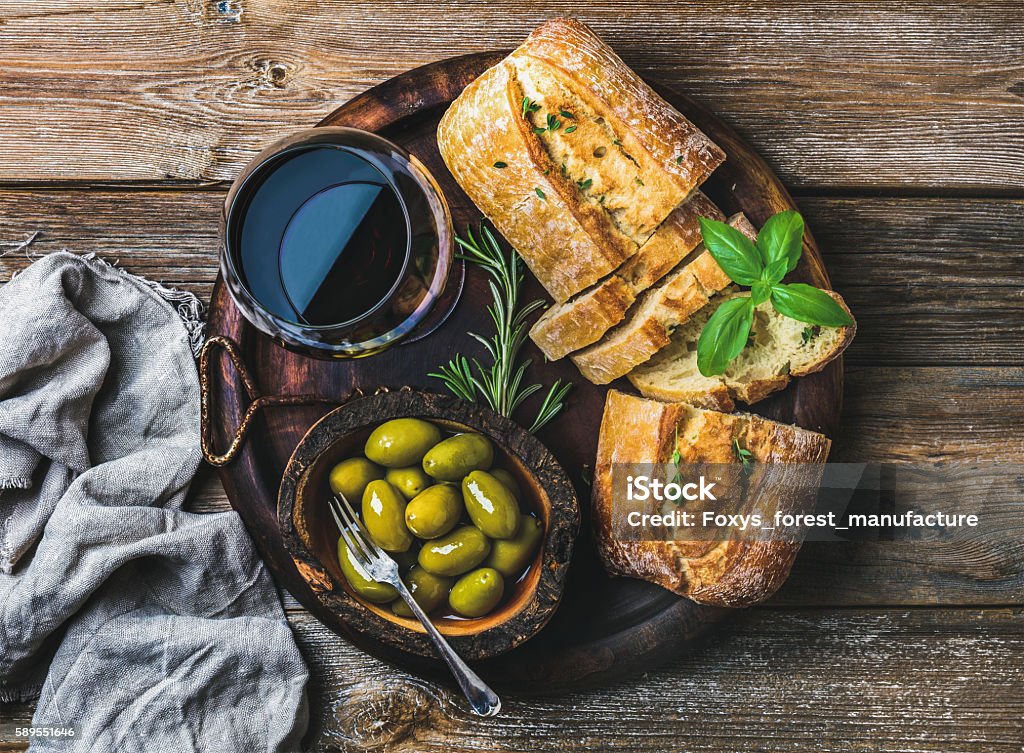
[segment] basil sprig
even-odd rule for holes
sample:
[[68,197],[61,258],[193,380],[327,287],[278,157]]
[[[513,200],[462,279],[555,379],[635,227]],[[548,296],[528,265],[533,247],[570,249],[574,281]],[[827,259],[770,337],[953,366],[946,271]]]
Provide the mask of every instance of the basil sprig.
[[754,308],[751,297],[739,297],[728,300],[719,307],[703,329],[698,342],[698,367],[701,373],[707,376],[724,373],[729,363],[744,349],[752,323]]
[[754,307],[770,299],[774,308],[782,315],[812,325],[835,327],[851,325],[853,321],[849,314],[825,291],[803,283],[782,283],[784,276],[796,268],[802,253],[803,219],[797,211],[789,210],[774,215],[765,222],[754,243],[740,231],[723,222],[701,218],[700,223],[704,244],[723,271],[736,284],[750,288],[750,295],[730,299],[718,307],[706,324],[698,340],[697,363],[699,371],[705,376],[721,375],[746,346],[753,321]]

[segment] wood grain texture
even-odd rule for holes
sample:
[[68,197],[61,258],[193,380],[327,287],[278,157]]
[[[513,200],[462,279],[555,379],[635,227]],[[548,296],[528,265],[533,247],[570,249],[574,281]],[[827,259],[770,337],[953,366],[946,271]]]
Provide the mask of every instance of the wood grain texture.
[[317,626],[293,621],[302,646],[310,653],[331,657],[331,671],[317,675],[321,749],[388,751],[631,751],[646,750],[727,751],[748,750],[769,740],[773,751],[887,751],[948,753],[953,750],[1018,751],[1024,731],[1024,617],[1020,611],[784,612],[756,609],[725,627],[700,653],[615,688],[553,700],[508,700],[502,717],[485,722],[470,717],[453,693],[427,686],[407,675],[387,682],[368,680],[375,672],[352,670],[340,647]]
[[[847,366],[1018,365],[1024,362],[1024,212],[1024,199],[848,198],[806,196],[796,199],[819,243],[835,288],[843,294],[860,323],[857,338],[844,356]],[[195,191],[130,190],[105,188],[89,190],[0,190],[0,244],[16,244],[38,231],[31,253],[46,253],[64,248],[80,252],[96,252],[146,276],[189,289],[208,300],[216,273],[217,223],[224,195],[223,190]],[[30,263],[24,252],[11,252],[11,245],[0,245],[0,279]]]
[[265,143],[315,122],[350,97],[411,67],[458,54],[513,47],[543,20],[570,12],[589,23],[636,69],[708,104],[765,155],[789,186],[1022,193],[1024,189],[1024,26],[1013,21],[1021,11],[1016,0],[958,3],[831,0],[812,5],[764,0],[675,3],[598,1],[570,6],[552,0],[479,2],[324,0],[315,4],[269,0],[178,0],[135,2],[6,0],[0,14],[0,106],[4,114],[5,148],[0,154],[0,181],[130,180],[229,181]]
[[[585,5],[509,0],[481,3],[256,0],[132,2],[6,0],[0,8],[0,107],[6,140],[0,154],[0,184],[52,189],[0,191],[0,245],[42,231],[32,249],[96,251],[134,271],[209,295],[215,273],[216,222],[224,187],[206,182],[230,180],[257,149],[283,134],[312,124],[344,100],[412,66],[460,53],[513,46],[539,21],[571,10],[593,26],[637,69],[699,99],[739,129],[793,189],[824,254],[833,280],[858,315],[862,330],[849,353],[845,410],[836,448],[838,458],[1022,457],[1022,202],[1024,191],[1024,34],[1018,1],[932,2],[713,0],[696,4],[593,1]],[[1020,752],[1024,713],[1021,609],[792,610],[770,607],[733,621],[704,651],[626,685],[557,700],[509,700],[505,716],[485,722],[471,718],[451,691],[409,676],[362,654],[300,611],[289,615],[313,670],[314,751],[697,750]],[[805,547],[776,605],[1022,604],[1019,524],[1011,519],[1006,540],[971,549],[902,551],[870,545]],[[24,750],[12,727],[31,718],[31,705],[0,706],[0,750]],[[224,490],[206,469],[193,487],[192,510],[225,510]],[[18,251],[0,259],[0,280],[29,263]],[[875,194],[999,197],[1004,199],[887,198]]]
[[[289,617],[303,653],[312,660],[312,728],[310,750],[319,753],[354,751],[437,753],[609,751],[676,751],[730,753],[746,750],[841,752],[946,753],[976,749],[988,753],[1019,753],[1024,733],[1024,612],[1019,609],[961,610],[798,610],[756,609],[725,625],[704,650],[633,681],[600,691],[537,699],[506,697],[502,716],[486,720],[472,717],[456,692],[394,669],[354,649],[309,616],[293,612]],[[0,750],[24,750],[13,738],[13,726],[29,719],[29,705],[9,706],[0,724]]]

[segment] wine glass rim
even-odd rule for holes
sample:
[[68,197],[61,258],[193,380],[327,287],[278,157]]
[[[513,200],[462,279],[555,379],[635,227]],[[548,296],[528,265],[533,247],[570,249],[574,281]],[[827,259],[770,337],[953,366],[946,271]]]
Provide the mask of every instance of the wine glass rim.
[[[355,145],[328,141],[313,143],[302,141],[279,147],[282,143],[306,136],[326,136],[340,132],[378,141],[392,150],[406,162],[419,170],[425,169],[404,149],[374,133],[346,127],[318,127],[297,133],[269,146],[253,159],[229,193],[224,212],[224,259],[232,276],[239,281],[238,291],[245,295],[247,302],[273,321],[313,332],[329,332],[354,326],[378,313],[393,297],[404,280],[412,254],[412,226],[406,201],[392,179],[373,162],[358,152]],[[402,267],[391,287],[372,308],[348,320],[324,325],[317,325],[297,321],[271,311],[243,283],[232,252],[232,216],[237,206],[237,199],[251,183],[264,175],[273,163],[291,154],[321,147],[330,147],[350,152],[370,165],[380,173],[395,196],[402,211],[406,229],[406,240]],[[417,186],[424,192],[424,187],[416,180]]]

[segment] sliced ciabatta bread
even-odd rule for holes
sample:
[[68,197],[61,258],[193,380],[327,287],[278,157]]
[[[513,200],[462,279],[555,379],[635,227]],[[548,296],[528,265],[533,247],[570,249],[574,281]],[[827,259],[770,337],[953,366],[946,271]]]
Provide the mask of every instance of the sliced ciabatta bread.
[[[621,324],[609,331],[601,341],[571,355],[572,360],[586,378],[596,384],[605,384],[625,375],[669,344],[672,330],[685,322],[708,303],[710,296],[729,285],[730,281],[702,244],[686,259],[659,282],[640,296]],[[756,238],[756,231],[741,213],[729,218],[729,223],[751,238]]]
[[528,334],[549,361],[554,361],[597,341],[609,330],[620,322],[636,299],[636,294],[627,281],[613,273],[602,281],[564,302],[553,304],[535,323]]
[[[670,401],[684,401],[697,406],[731,412],[736,399],[752,404],[785,387],[793,376],[801,376],[819,371],[843,352],[855,336],[856,324],[844,327],[822,327],[809,325],[779,314],[767,300],[756,308],[748,344],[722,375],[704,377],[697,367],[697,344],[703,327],[720,305],[731,298],[746,295],[731,287],[712,298],[705,307],[672,333],[670,343],[651,358],[628,374],[629,381],[646,397]],[[826,292],[849,313],[849,309],[841,297],[832,291]]]
[[556,302],[562,302],[602,279],[633,255],[670,213],[724,160],[724,154],[696,127],[658,96],[582,23],[569,19],[556,19],[542,25],[508,57],[473,81],[449,108],[439,124],[437,138],[442,157],[461,187],[514,247]]
[[[752,605],[771,596],[786,579],[800,546],[793,540],[752,539],[737,531],[717,540],[685,540],[663,541],[625,540],[615,535],[616,505],[633,504],[614,497],[612,474],[631,464],[669,463],[676,451],[681,464],[715,464],[738,463],[737,448],[742,449],[755,477],[761,464],[820,464],[826,461],[831,441],[820,434],[753,415],[732,415],[700,409],[683,403],[664,403],[613,391],[608,392],[601,426],[593,486],[593,510],[598,553],[609,574],[645,579],[700,603],[733,607]],[[816,494],[781,489],[779,508],[792,513],[806,513],[812,510]]]
[[699,218],[725,219],[719,209],[701,191],[695,191],[692,197],[673,211],[640,249],[612,274],[566,302],[554,305],[541,316],[530,330],[530,336],[549,360],[556,360],[596,342],[611,328],[621,322],[638,296],[686,258],[701,242]]

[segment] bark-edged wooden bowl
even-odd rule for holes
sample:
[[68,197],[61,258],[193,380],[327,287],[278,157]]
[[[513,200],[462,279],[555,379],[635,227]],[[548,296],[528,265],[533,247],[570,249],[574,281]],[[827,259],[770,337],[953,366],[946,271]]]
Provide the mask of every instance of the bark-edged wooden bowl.
[[543,444],[517,424],[484,407],[449,396],[410,390],[399,390],[351,400],[320,419],[304,436],[289,459],[279,491],[278,519],[284,543],[299,572],[326,608],[335,613],[350,630],[368,635],[404,651],[432,658],[435,654],[419,621],[394,616],[388,604],[373,604],[355,595],[344,578],[337,560],[338,532],[327,505],[329,471],[341,459],[359,454],[372,429],[392,418],[415,417],[432,421],[444,431],[476,431],[488,437],[495,446],[495,465],[505,467],[515,476],[522,492],[522,508],[534,512],[544,524],[544,540],[529,570],[510,589],[494,612],[478,619],[436,618],[434,623],[464,658],[474,660],[489,658],[511,650],[539,632],[550,619],[560,601],[580,519],[576,494],[569,477]]

